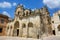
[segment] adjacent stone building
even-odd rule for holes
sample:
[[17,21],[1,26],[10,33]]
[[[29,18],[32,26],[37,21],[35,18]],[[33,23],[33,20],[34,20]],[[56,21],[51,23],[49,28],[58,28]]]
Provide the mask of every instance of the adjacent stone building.
[[6,30],[7,24],[9,21],[9,19],[8,21],[9,17],[5,15],[1,14],[0,15],[0,36],[6,36]]
[[18,5],[16,9],[14,19],[12,21],[7,24],[7,26],[6,30],[7,36],[15,36],[20,37],[33,38],[40,38],[46,36],[52,35],[52,31],[51,20],[48,10],[46,7],[44,7],[40,9],[36,9],[33,11],[29,9],[26,9],[22,6],[24,5]]
[[60,35],[60,10],[56,12],[55,12],[51,18],[52,22],[52,27],[54,35]]

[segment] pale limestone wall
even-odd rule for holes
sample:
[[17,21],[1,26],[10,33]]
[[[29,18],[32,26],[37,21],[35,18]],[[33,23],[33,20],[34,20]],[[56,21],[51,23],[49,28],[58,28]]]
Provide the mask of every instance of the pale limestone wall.
[[[33,12],[27,9],[24,10],[24,8],[22,6],[18,6],[15,12],[15,17],[13,21],[7,24],[7,29],[8,31],[6,31],[7,32],[7,36],[13,36],[13,34],[16,36],[17,36],[17,29],[19,30],[19,35],[18,35],[19,37],[26,37],[27,38],[28,36],[32,38],[37,38],[37,35],[40,37],[42,36],[44,36],[44,37],[47,36],[47,32],[48,34],[51,34],[51,31],[50,30],[52,29],[50,27],[51,27],[51,24],[49,24],[50,23],[50,16],[49,16],[49,13],[48,13],[46,8],[43,8],[40,13],[40,9],[38,9],[34,11]],[[16,23],[17,20],[19,22],[19,28],[17,28],[15,29],[15,25],[14,25]],[[33,27],[28,27],[28,23],[31,22],[33,24]],[[24,28],[22,27],[24,23],[27,26]],[[45,31],[45,33],[42,33],[43,31]],[[12,32],[15,30],[15,33]],[[11,26],[12,26],[12,29]],[[9,26],[9,29],[8,29]],[[43,24],[41,25],[41,24]],[[44,29],[43,28],[44,27]],[[42,31],[42,30],[44,30]],[[32,13],[31,12],[32,12]],[[42,12],[42,13],[41,13]],[[49,20],[49,21],[48,21]],[[48,27],[49,27],[49,28]],[[42,29],[42,30],[41,30]],[[49,32],[48,32],[49,31]]]
[[52,18],[51,18],[53,22],[54,20],[54,23],[52,23],[52,29],[55,30],[56,34],[56,35],[60,35],[60,30],[59,32],[57,27],[60,25],[60,18],[59,20],[60,11],[59,11],[55,13],[54,13]]
[[7,24],[6,33],[6,35],[11,36],[12,34],[13,29],[11,29],[10,29],[12,25],[12,28],[13,28],[13,22],[11,22]]
[[[27,26],[28,28],[28,23],[31,22],[33,23],[33,28],[29,28],[30,32],[29,30],[29,35],[32,36],[38,37],[37,36],[37,31],[40,26],[40,17],[38,16],[33,16],[35,17],[30,17],[26,19],[24,19],[23,18],[22,23],[25,23]],[[38,21],[37,22],[37,20],[38,20]],[[24,30],[23,29],[23,31],[24,31]],[[27,32],[26,31],[26,33],[27,33]],[[25,33],[24,32],[24,34],[25,34]]]
[[[30,17],[26,19],[27,18],[22,18],[24,19],[20,20],[19,17],[15,18],[16,19],[12,22],[8,23],[7,28],[9,26],[8,32],[7,30],[7,35],[12,36],[14,27],[14,23],[17,21],[19,21],[19,36],[21,36],[21,33],[22,35],[22,37],[27,37],[27,33],[28,29],[27,31],[28,27],[28,23],[30,22],[33,23],[33,28],[29,28],[29,35],[35,38],[37,38],[37,35],[38,31],[37,33],[39,26],[40,28],[40,16],[39,15],[31,17]],[[23,23],[26,24],[26,28],[23,28],[22,30],[22,25]],[[11,25],[12,27],[12,29],[10,29]],[[20,32],[24,32],[22,33]],[[38,21],[37,22],[37,20],[38,20]]]

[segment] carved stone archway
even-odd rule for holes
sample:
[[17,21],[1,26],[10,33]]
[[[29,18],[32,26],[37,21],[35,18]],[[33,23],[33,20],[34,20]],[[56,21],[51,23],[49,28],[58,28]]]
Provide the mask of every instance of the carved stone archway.
[[60,26],[59,24],[57,28],[58,30],[59,32],[60,30]]
[[27,34],[29,38],[32,38],[31,33],[32,35],[33,28],[33,24],[34,23],[30,22],[28,24],[28,30]]
[[16,21],[14,25],[13,36],[19,36],[19,21]]
[[28,27],[33,27],[33,23],[29,22],[28,25]]

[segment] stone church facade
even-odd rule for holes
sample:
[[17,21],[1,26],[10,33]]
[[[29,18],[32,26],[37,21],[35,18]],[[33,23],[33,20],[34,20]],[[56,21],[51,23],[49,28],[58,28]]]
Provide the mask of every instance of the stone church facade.
[[60,35],[60,10],[56,12],[55,12],[51,18],[52,22],[52,28],[55,35]]
[[40,8],[42,9],[37,9],[33,11],[29,9],[24,9],[23,5],[18,5],[15,12],[15,16],[13,20],[7,24],[7,26],[6,30],[7,36],[15,36],[19,37],[32,38],[39,38],[52,35],[52,31],[51,20],[48,10],[46,7]]

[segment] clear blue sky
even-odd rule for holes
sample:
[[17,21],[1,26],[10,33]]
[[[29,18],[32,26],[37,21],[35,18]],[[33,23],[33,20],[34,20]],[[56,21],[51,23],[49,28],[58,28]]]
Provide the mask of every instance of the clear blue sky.
[[[52,1],[42,0],[0,0],[0,13],[3,14],[10,16],[12,18],[14,18],[14,13],[18,4],[21,4],[25,6],[25,8],[34,9],[36,8],[39,9],[43,7],[45,4],[47,6],[50,13],[50,16],[52,16],[54,12],[58,11],[59,9],[60,11],[59,5],[60,7],[59,3],[60,4],[59,2],[60,2],[59,0],[57,1],[58,0],[54,0],[58,3],[53,2],[55,1],[53,0],[54,1],[50,0]],[[58,4],[58,5],[57,6],[57,4]]]

